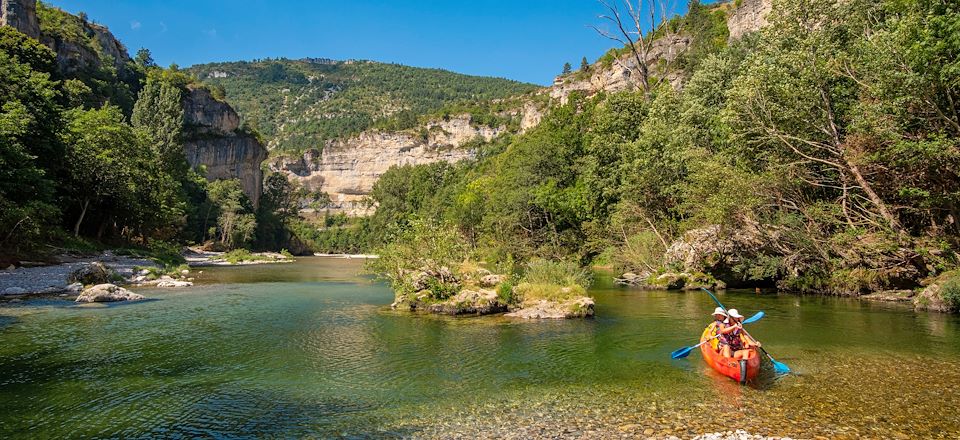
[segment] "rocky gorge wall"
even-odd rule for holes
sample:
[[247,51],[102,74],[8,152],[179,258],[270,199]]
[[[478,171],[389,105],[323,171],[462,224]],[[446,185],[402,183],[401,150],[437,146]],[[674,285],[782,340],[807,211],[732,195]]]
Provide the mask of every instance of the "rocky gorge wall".
[[188,86],[188,92],[183,98],[186,139],[184,145],[184,154],[192,168],[205,168],[205,176],[208,180],[227,179],[238,179],[244,192],[255,206],[258,206],[262,190],[263,173],[260,165],[268,157],[268,152],[255,136],[240,129],[240,116],[226,103],[215,99],[206,88]]
[[379,177],[393,166],[428,164],[441,161],[452,163],[475,157],[476,152],[463,146],[474,139],[481,138],[488,141],[507,131],[505,127],[474,126],[469,115],[460,115],[444,120],[430,122],[425,126],[426,138],[421,133],[369,131],[348,139],[330,142],[322,150],[312,149],[297,157],[279,157],[271,161],[270,167],[276,171],[285,173],[292,180],[311,190],[324,191],[331,197],[331,210],[355,216],[371,214],[373,209],[364,202]]
[[737,39],[748,33],[756,31],[768,24],[767,17],[772,9],[772,4],[773,0],[738,0],[738,5],[729,13],[727,21],[727,25],[729,32],[729,38],[732,40]]
[[9,26],[18,30],[26,35],[36,39],[40,39],[40,28],[36,13],[36,0],[2,0],[0,3],[0,26]]

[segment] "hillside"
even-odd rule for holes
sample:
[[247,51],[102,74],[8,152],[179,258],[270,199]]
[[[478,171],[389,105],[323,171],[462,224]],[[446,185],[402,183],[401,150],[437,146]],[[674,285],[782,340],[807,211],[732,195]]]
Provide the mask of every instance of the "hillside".
[[270,149],[298,151],[323,145],[324,141],[351,136],[375,126],[393,129],[413,128],[421,115],[438,111],[446,106],[504,98],[535,90],[537,86],[504,79],[463,75],[447,71],[365,61],[334,61],[322,59],[306,59],[296,60],[278,59],[247,62],[213,63],[190,67],[187,71],[216,90],[224,92],[228,101],[237,109],[246,122],[257,128],[264,135]]
[[351,227],[332,229],[311,237],[318,249],[373,250],[382,257],[396,251],[421,254],[380,231],[409,230],[424,221],[439,221],[423,234],[453,234],[470,244],[473,257],[500,264],[543,258],[592,262],[622,270],[624,282],[656,289],[706,286],[775,287],[787,291],[887,298],[939,310],[960,310],[958,268],[960,185],[960,125],[955,96],[960,96],[955,35],[960,23],[954,8],[915,1],[803,1],[792,3],[745,0],[725,9],[693,8],[684,22],[704,24],[651,42],[648,63],[659,85],[646,90],[637,86],[638,71],[628,58],[602,60],[585,71],[561,76],[548,92],[552,102],[537,127],[478,146],[475,161],[394,167],[382,174],[368,192],[378,211]]

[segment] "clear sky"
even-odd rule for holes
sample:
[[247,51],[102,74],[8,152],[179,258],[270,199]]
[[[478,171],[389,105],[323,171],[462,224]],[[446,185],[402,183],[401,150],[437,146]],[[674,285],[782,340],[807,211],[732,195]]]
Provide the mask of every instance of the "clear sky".
[[[327,0],[308,1],[286,0],[46,0],[51,4],[73,13],[86,12],[92,21],[106,25],[133,53],[142,46],[150,49],[155,60],[165,66],[175,62],[183,67],[199,63],[285,57],[290,58],[313,57],[339,59],[364,59],[425,67],[435,67],[470,74],[502,77],[540,84],[548,84],[567,61],[576,67],[583,55],[593,62],[615,43],[599,36],[586,25],[602,23],[596,16],[604,11],[596,0]],[[686,0],[677,0],[685,8]]]

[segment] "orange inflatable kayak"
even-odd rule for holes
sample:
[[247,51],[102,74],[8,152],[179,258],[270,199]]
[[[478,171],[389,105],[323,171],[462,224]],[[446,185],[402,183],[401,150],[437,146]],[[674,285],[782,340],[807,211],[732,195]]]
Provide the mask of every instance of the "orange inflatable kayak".
[[704,331],[700,340],[703,344],[700,347],[705,362],[718,372],[742,384],[747,382],[756,378],[760,370],[760,358],[756,348],[751,348],[744,350],[748,355],[746,359],[737,359],[725,357],[717,350],[718,342],[716,338],[705,343],[704,342],[715,336],[715,324],[711,323]]

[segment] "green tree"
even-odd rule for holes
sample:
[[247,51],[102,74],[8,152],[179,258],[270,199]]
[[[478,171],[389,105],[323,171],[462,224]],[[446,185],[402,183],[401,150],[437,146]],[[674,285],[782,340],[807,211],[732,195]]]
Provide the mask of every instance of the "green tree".
[[183,154],[183,136],[184,116],[182,104],[182,87],[173,80],[160,74],[153,74],[148,79],[146,85],[140,93],[131,120],[133,126],[142,131],[149,141],[164,167],[178,180],[182,181],[186,179],[189,167]]
[[39,71],[34,68],[48,69],[54,62],[54,54],[48,49],[8,27],[0,27],[0,250],[17,249],[36,240],[44,230],[57,222],[58,210],[53,200],[56,178],[62,173],[64,148],[58,136],[62,126],[61,110],[58,104],[59,93],[49,71]]
[[251,203],[242,190],[239,180],[235,179],[213,181],[208,186],[208,197],[218,211],[216,233],[211,235],[215,235],[220,244],[229,249],[245,247],[249,245],[254,237],[257,224]]
[[569,62],[568,62],[564,64],[563,67],[561,74],[564,75],[570,74],[572,71],[572,67]]
[[140,48],[137,52],[134,58],[134,62],[140,67],[144,69],[157,67],[157,65],[152,57],[150,50],[145,48]]
[[582,72],[586,72],[590,69],[590,65],[586,57],[583,57],[581,61],[580,67],[580,71]]

